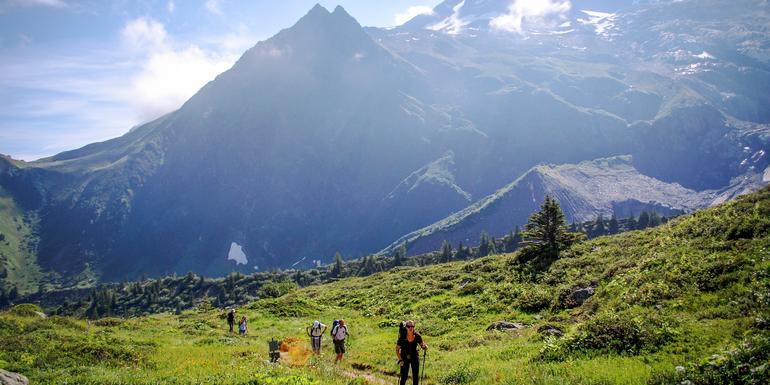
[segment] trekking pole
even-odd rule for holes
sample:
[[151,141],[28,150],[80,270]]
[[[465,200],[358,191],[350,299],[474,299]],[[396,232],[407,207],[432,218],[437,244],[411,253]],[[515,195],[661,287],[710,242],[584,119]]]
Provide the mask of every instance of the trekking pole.
[[425,370],[425,366],[427,354],[427,352],[425,349],[423,352],[423,361],[422,366],[421,377],[420,382],[422,383],[424,382]]

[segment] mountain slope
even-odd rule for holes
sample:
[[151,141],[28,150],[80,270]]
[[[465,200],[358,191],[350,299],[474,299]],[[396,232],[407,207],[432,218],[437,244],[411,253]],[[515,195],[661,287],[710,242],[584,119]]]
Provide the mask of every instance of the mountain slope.
[[[456,33],[413,23],[392,29],[364,29],[339,6],[331,12],[318,5],[294,25],[249,49],[232,68],[211,81],[177,111],[136,128],[122,137],[34,162],[9,162],[0,172],[0,185],[28,212],[39,218],[37,260],[43,271],[65,278],[91,271],[103,280],[194,271],[217,276],[235,270],[247,272],[327,260],[338,251],[355,258],[381,249],[397,239],[466,207],[469,202],[491,194],[539,164],[571,164],[630,153],[638,174],[689,190],[688,200],[717,189],[739,193],[756,187],[755,178],[770,166],[767,95],[761,91],[770,78],[766,49],[767,2],[708,0],[707,7],[696,1],[575,2],[558,26],[534,16],[522,31],[490,28],[489,20],[513,11],[505,1],[452,1],[439,6],[432,18],[461,5],[461,14],[480,17]],[[534,207],[530,200],[512,201],[511,208],[523,219]],[[478,217],[478,228],[494,229],[499,223]],[[635,197],[639,201],[659,200],[651,189]],[[605,206],[581,205],[606,212]],[[229,250],[243,250],[236,259]]]
[[599,214],[608,218],[614,214],[621,218],[636,216],[642,211],[654,211],[666,215],[692,211],[735,197],[737,193],[754,190],[767,183],[760,175],[747,175],[744,179],[737,181],[734,188],[721,191],[716,190],[697,192],[675,184],[666,183],[643,174],[635,168],[631,157],[625,156],[583,162],[575,165],[539,166],[532,169],[500,190],[433,224],[408,234],[389,245],[382,253],[392,253],[402,244],[407,243],[409,255],[418,254],[436,250],[443,240],[456,244],[474,245],[478,243],[478,235],[485,231],[497,237],[507,234],[516,226],[523,226],[531,214],[537,210],[545,195],[553,196],[561,205],[569,222],[581,222],[595,219]]

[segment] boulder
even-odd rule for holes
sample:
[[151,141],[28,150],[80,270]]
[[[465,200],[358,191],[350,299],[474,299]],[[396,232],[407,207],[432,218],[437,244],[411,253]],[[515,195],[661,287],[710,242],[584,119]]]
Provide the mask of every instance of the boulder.
[[540,326],[537,330],[539,334],[547,335],[559,337],[563,335],[563,330],[553,325],[549,325],[548,324]]
[[16,373],[10,372],[0,369],[0,385],[28,385],[29,383],[28,379],[22,375]]
[[497,321],[488,326],[487,331],[498,330],[502,331],[515,330],[522,329],[526,327],[526,325],[519,323],[515,323],[504,321]]
[[568,307],[576,307],[580,306],[587,300],[594,295],[596,288],[592,286],[581,288],[575,288],[571,290],[567,296],[565,303]]

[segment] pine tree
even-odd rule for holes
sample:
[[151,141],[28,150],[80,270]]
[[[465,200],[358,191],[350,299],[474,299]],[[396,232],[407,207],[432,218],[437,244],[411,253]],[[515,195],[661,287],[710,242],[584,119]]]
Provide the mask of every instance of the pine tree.
[[406,256],[407,251],[405,243],[402,243],[397,250],[394,259],[393,265],[396,266],[401,266],[403,263],[403,261]]
[[343,270],[343,262],[342,255],[338,252],[337,252],[334,257],[334,264],[331,271],[332,276],[336,278],[341,278]]
[[650,216],[648,212],[646,211],[642,211],[639,216],[639,218],[637,224],[637,229],[644,229],[650,226]]
[[441,251],[439,258],[440,262],[444,263],[452,260],[452,256],[453,252],[451,244],[448,241],[444,240],[442,244]]
[[567,227],[563,213],[557,201],[549,196],[546,196],[540,210],[531,215],[523,233],[523,243],[528,252],[535,251],[544,256],[552,260],[558,258],[559,252],[568,247],[580,238],[574,233],[569,233]]
[[469,259],[472,256],[468,247],[464,246],[462,242],[459,242],[455,256],[456,259],[463,260]]
[[608,233],[608,229],[606,227],[605,221],[602,214],[600,214],[597,218],[592,227],[591,233],[591,237],[597,237],[605,235]]
[[650,212],[649,227],[654,227],[658,226],[663,223],[661,216],[655,211]]
[[491,251],[489,247],[490,243],[490,238],[486,231],[482,231],[481,235],[480,236],[480,240],[478,250],[478,257],[484,257],[488,255],[490,255]]
[[609,234],[617,234],[619,231],[619,224],[615,213],[613,211],[613,213],[610,220],[608,224],[608,228]]

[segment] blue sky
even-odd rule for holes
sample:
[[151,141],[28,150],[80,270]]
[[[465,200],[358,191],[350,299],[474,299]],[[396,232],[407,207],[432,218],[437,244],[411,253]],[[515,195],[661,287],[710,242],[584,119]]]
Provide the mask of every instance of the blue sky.
[[121,135],[134,126],[176,109],[205,83],[230,67],[246,49],[290,26],[318,2],[329,9],[341,5],[364,26],[396,26],[414,14],[427,11],[441,0],[345,0],[329,1],[307,0],[133,0],[0,0],[0,153],[10,155],[17,159],[32,160]]

